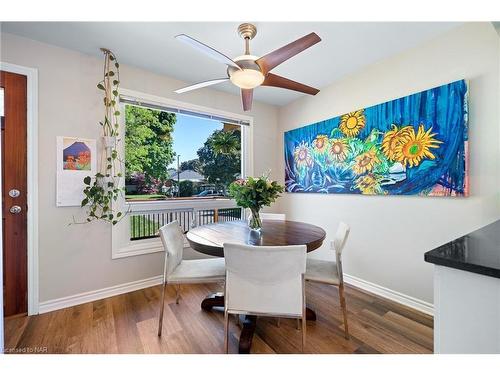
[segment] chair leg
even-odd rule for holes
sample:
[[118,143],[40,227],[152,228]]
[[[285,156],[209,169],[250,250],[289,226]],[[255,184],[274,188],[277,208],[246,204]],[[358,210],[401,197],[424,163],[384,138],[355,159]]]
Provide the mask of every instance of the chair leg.
[[279,316],[276,320],[276,325],[279,329],[280,325],[280,320]]
[[[302,274],[302,353],[306,352],[305,351],[306,341],[306,322],[307,324],[306,315],[306,304],[305,283],[305,276],[306,275]],[[297,318],[297,322],[298,324],[298,320]]]
[[227,311],[225,311],[224,318],[224,350],[227,355],[228,353],[228,345],[229,327],[229,317]]
[[175,286],[176,294],[176,304],[179,304],[179,301],[181,297],[180,290],[180,284],[176,284]]
[[299,330],[300,330],[301,324],[300,320],[302,319],[297,318],[296,321],[296,329]]
[[306,341],[306,318],[305,313],[302,318],[302,353],[306,352],[305,351]]
[[167,283],[165,281],[163,284],[161,300],[160,312],[158,330],[158,336],[161,337],[162,331],[163,317],[165,301],[165,291]]
[[339,293],[341,306],[343,314],[344,324],[344,330],[345,338],[349,340],[350,338],[348,330],[347,313],[346,303],[345,298],[344,291],[344,287],[343,283],[339,285]]

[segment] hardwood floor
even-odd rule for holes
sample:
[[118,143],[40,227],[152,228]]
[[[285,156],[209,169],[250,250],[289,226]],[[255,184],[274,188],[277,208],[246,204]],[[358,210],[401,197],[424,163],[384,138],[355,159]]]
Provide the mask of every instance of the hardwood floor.
[[[174,287],[169,287],[166,299],[165,318],[162,338],[157,338],[160,286],[149,288],[36,316],[7,318],[5,322],[5,352],[25,352],[32,351],[54,353],[223,353],[223,314],[217,311],[205,312],[201,310],[200,303],[205,296],[218,288],[215,284],[183,286],[180,304],[176,305]],[[343,324],[337,288],[314,283],[307,283],[307,304],[317,312],[317,322],[307,322],[307,353],[433,353],[433,319],[429,316],[387,300],[366,293],[352,287],[346,286],[346,296],[351,340],[345,340],[343,333]],[[279,328],[274,318],[259,318],[251,353],[301,353],[301,332],[297,330],[295,320],[282,319]],[[230,325],[230,352],[236,354],[240,329],[232,318]]]

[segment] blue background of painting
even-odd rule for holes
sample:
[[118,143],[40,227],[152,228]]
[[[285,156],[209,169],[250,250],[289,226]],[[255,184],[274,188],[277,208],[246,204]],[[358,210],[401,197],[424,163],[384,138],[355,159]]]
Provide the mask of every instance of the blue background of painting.
[[[463,193],[465,182],[465,143],[468,134],[467,123],[467,83],[463,80],[455,82],[364,109],[366,124],[358,136],[363,141],[374,128],[384,132],[390,129],[392,124],[401,125],[411,125],[417,130],[419,124],[424,124],[425,130],[432,126],[432,132],[437,133],[435,138],[443,142],[438,149],[431,149],[437,159],[433,160],[426,159],[416,167],[407,169],[407,179],[394,185],[384,186],[384,190],[391,194],[417,194],[438,184],[446,187],[450,192]],[[305,141],[310,145],[313,139],[319,134],[330,135],[332,129],[338,127],[340,116],[336,117],[289,131],[284,133],[286,174],[285,179],[287,191],[300,192],[349,193],[360,193],[352,188],[330,188],[326,185],[322,186],[314,186],[309,183],[303,187],[298,180],[294,166],[293,151],[300,142]],[[315,169],[314,165],[308,173],[312,174]]]

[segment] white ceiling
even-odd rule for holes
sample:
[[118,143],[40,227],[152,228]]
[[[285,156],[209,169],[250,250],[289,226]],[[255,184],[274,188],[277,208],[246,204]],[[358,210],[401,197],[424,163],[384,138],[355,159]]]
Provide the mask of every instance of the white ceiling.
[[[196,51],[189,46],[174,39],[175,34],[185,33],[207,44],[233,58],[243,53],[244,42],[235,32],[240,22],[201,22],[179,23],[165,22],[159,23],[125,22],[2,22],[2,31],[19,35],[96,56],[101,56],[100,47],[110,48],[122,62],[191,83],[227,76],[225,66]],[[409,23],[339,22],[317,23],[257,22],[258,33],[251,43],[251,54],[261,56],[313,31],[323,38],[321,42],[291,59],[274,69],[275,73],[320,89],[363,67],[413,47],[455,27],[461,23],[447,23],[413,22]],[[276,88],[260,87],[254,91],[254,100],[276,105],[284,105],[305,94]],[[223,91],[238,94],[238,89],[228,82],[212,87]]]

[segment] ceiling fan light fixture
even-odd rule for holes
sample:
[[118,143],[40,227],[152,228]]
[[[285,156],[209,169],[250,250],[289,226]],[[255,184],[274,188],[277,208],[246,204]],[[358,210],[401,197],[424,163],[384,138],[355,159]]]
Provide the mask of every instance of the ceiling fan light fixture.
[[231,82],[237,86],[243,89],[252,89],[261,85],[264,81],[265,77],[260,71],[251,69],[243,69],[241,70],[237,70],[233,71],[230,77]]

